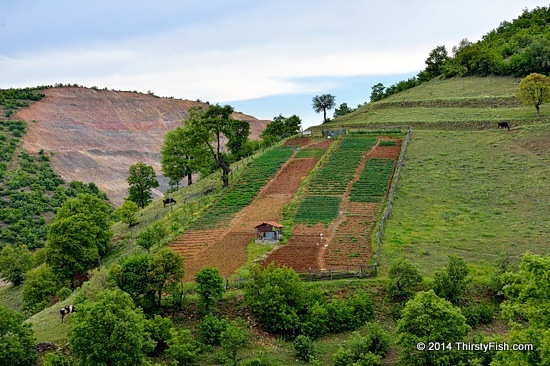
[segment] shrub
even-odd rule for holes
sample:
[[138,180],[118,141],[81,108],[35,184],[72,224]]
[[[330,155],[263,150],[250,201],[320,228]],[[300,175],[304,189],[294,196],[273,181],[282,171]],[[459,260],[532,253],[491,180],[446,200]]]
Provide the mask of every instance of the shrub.
[[480,324],[486,324],[492,322],[494,315],[494,307],[488,304],[477,304],[479,305],[474,305],[464,308],[462,312],[466,319],[466,323],[471,326],[474,327]]
[[215,316],[211,314],[208,314],[199,325],[199,333],[201,338],[205,344],[214,346],[215,345],[219,345],[221,341],[221,334],[227,329],[228,323],[226,319],[220,319]]
[[293,344],[295,351],[296,356],[303,361],[309,362],[315,355],[315,346],[313,340],[307,336],[300,335],[294,340]]

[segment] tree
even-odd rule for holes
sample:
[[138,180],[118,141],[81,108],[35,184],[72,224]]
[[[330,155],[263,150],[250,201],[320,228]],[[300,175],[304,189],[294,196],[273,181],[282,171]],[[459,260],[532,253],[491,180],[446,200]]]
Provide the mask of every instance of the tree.
[[232,138],[228,141],[227,146],[229,150],[237,160],[243,157],[242,151],[247,141],[250,134],[250,123],[246,121],[233,120],[232,133]]
[[375,102],[385,98],[385,88],[383,84],[382,83],[378,83],[371,87],[373,88],[372,89],[370,99],[371,102]]
[[107,365],[127,366],[141,365],[145,360],[145,355],[153,349],[155,345],[146,329],[146,319],[140,309],[136,307],[128,294],[119,289],[105,290],[98,294],[97,301],[84,303],[80,305],[69,327],[68,334],[71,349],[80,359],[82,366]]
[[181,329],[177,330],[173,328],[171,330],[171,337],[168,341],[169,348],[165,351],[169,358],[175,361],[177,365],[188,365],[193,363],[196,361],[201,350],[199,346],[192,338],[190,330],[186,329]]
[[9,243],[0,251],[0,271],[2,278],[3,278],[11,282],[15,286],[21,285],[24,281],[26,272],[31,268],[33,262],[32,258],[32,254],[28,249],[26,245],[20,245],[14,248]]
[[35,366],[38,358],[38,355],[35,349],[33,331],[30,323],[26,323],[23,315],[15,311],[10,309],[2,304],[0,304],[0,364],[14,366]]
[[271,264],[264,268],[255,267],[251,270],[250,281],[246,282],[245,291],[245,299],[255,313],[260,324],[269,332],[277,333],[285,336],[291,338],[296,335],[300,327],[300,314],[304,312],[307,301],[307,293],[302,282],[293,269],[284,267],[278,268]]
[[144,208],[148,203],[152,201],[152,196],[151,189],[160,186],[156,178],[156,174],[152,166],[149,166],[142,162],[138,162],[129,168],[129,175],[127,179],[129,186],[129,194],[128,199],[137,203],[139,207]]
[[226,157],[222,150],[222,136],[224,136],[230,141],[235,140],[234,121],[231,115],[234,111],[232,107],[228,105],[222,106],[214,105],[209,107],[206,111],[199,107],[190,108],[189,117],[186,122],[185,128],[190,137],[192,144],[197,147],[204,146],[209,150],[216,164],[222,171],[222,179],[224,188],[229,185],[229,176],[231,169]]
[[511,344],[524,343],[532,344],[535,349],[523,352],[506,351],[498,352],[496,365],[550,365],[550,283],[548,279],[550,274],[550,255],[541,256],[530,253],[526,253],[523,258],[518,273],[507,272],[503,277],[504,293],[506,300],[501,304],[503,318],[508,321],[512,328],[509,338]]
[[444,45],[440,45],[442,46],[438,46],[429,53],[429,57],[425,60],[426,68],[423,73],[422,81],[428,81],[441,74],[441,69],[443,65],[449,58],[447,51]]
[[436,272],[434,276],[434,292],[440,297],[448,300],[455,305],[458,304],[471,279],[467,277],[468,275],[468,269],[466,264],[462,258],[455,256],[449,256],[449,263],[443,271]]
[[175,252],[171,247],[163,247],[153,254],[149,269],[149,277],[152,288],[156,289],[157,297],[157,306],[161,307],[161,297],[164,290],[167,286],[176,284],[182,281],[184,274],[184,270],[183,261],[180,255]]
[[166,231],[158,222],[143,230],[139,233],[137,237],[136,244],[144,248],[150,253],[150,250],[155,244],[160,245],[161,241],[166,235]]
[[208,267],[204,267],[195,275],[195,281],[197,285],[197,291],[200,297],[200,305],[205,313],[209,313],[217,301],[221,299],[225,289],[223,279],[219,273],[218,269]]
[[145,312],[150,312],[156,304],[155,290],[150,283],[151,256],[147,254],[134,255],[126,259],[121,263],[114,266],[109,273],[109,276],[120,289],[130,295],[135,304],[143,308]]
[[121,207],[117,208],[116,213],[120,220],[127,224],[130,228],[138,224],[138,219],[137,221],[136,215],[139,209],[138,205],[133,201],[129,200],[125,200],[125,201]]
[[97,227],[90,224],[88,217],[84,214],[81,213],[65,218],[55,218],[52,222],[48,236],[48,241],[46,247],[46,262],[58,277],[65,280],[70,280],[73,287],[77,284],[74,280],[76,275],[85,273],[90,269],[94,267],[100,257],[99,250],[96,240],[97,236]]
[[238,366],[238,359],[237,357],[238,351],[246,345],[248,341],[248,334],[245,328],[238,321],[234,320],[234,321],[229,322],[226,329],[221,333],[221,344],[224,349],[227,353],[229,357],[233,362],[233,366]]
[[422,277],[414,265],[404,259],[400,259],[391,264],[388,274],[389,281],[387,289],[389,295],[393,298],[403,299],[406,298],[412,294],[412,288],[422,282]]
[[165,136],[164,143],[161,149],[161,167],[163,174],[171,180],[171,184],[175,183],[177,190],[179,187],[179,183],[183,178],[187,176],[188,185],[192,185],[192,174],[200,170],[200,164],[204,162],[204,158],[207,152],[199,146],[194,145],[190,135],[184,127],[179,127],[174,130],[168,132]]
[[50,267],[46,264],[43,264],[27,272],[25,281],[23,285],[23,309],[34,314],[50,306],[56,293],[62,286],[59,280]]
[[339,107],[335,108],[334,116],[335,118],[341,116],[348,114],[354,111],[355,109],[348,107],[347,103],[342,103]]
[[537,118],[540,118],[540,105],[550,101],[550,78],[547,76],[535,73],[531,73],[531,74],[520,80],[519,90],[516,95],[523,105],[535,106],[536,110]]
[[323,123],[327,123],[326,113],[327,109],[329,110],[333,108],[334,108],[335,104],[335,96],[334,96],[330,94],[324,94],[319,96],[315,96],[312,101],[313,103],[313,108],[316,113],[321,113],[319,112],[323,111],[323,117],[324,115]]
[[[398,344],[404,349],[399,364],[408,365],[446,365],[457,364],[457,358],[461,354],[454,353],[447,347],[448,343],[456,350],[455,343],[463,340],[470,330],[465,318],[461,313],[460,309],[455,307],[448,301],[440,298],[432,290],[418,293],[412,300],[408,301],[402,312],[402,316],[397,325]],[[445,346],[436,352],[428,350],[429,342],[438,342]],[[418,347],[419,344],[423,344],[427,347],[423,349]]]

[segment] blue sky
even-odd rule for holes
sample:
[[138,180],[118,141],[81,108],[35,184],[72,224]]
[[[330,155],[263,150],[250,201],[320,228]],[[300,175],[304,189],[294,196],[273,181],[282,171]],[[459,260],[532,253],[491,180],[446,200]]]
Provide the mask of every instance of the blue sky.
[[525,8],[549,5],[543,1],[521,0],[456,1],[440,0],[333,1],[319,0],[266,1],[238,0],[213,1],[163,0],[0,0],[0,88],[21,87],[60,83],[74,83],[120,90],[153,91],[156,95],[234,105],[235,109],[263,119],[296,114],[302,118],[304,127],[319,124],[323,116],[313,113],[310,100],[316,95],[327,93],[335,95],[337,104],[345,102],[352,107],[369,100],[372,85],[381,82],[387,86],[412,76],[422,69],[429,52],[438,45],[445,45],[449,52],[463,37],[475,42],[502,21],[517,18]]

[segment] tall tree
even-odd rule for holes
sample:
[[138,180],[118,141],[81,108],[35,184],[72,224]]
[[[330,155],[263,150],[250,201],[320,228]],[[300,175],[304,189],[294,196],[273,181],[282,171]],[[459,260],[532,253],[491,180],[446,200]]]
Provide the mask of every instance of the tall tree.
[[382,83],[378,83],[371,87],[371,90],[372,88],[370,99],[371,102],[379,101],[385,97],[385,89],[386,89]]
[[425,60],[426,68],[422,74],[421,81],[428,81],[441,74],[441,68],[443,65],[449,58],[447,51],[444,45],[440,45],[442,46],[438,46],[429,53],[429,57]]
[[179,182],[187,176],[188,185],[192,185],[192,174],[199,171],[199,164],[201,156],[205,154],[196,148],[191,142],[189,134],[183,127],[179,127],[174,130],[168,132],[165,136],[164,144],[161,148],[161,166],[163,174],[171,180],[171,184],[175,184],[177,190],[179,187]]
[[327,109],[329,110],[335,107],[335,96],[334,96],[330,94],[324,94],[319,96],[315,96],[312,101],[313,103],[313,108],[316,113],[321,113],[319,112],[323,111],[323,117],[324,115],[323,123],[327,123],[326,113]]
[[209,313],[217,301],[221,299],[225,289],[223,279],[219,273],[218,269],[209,267],[204,267],[195,275],[195,281],[197,285],[197,291],[200,297],[200,303],[202,308],[205,313]]
[[140,309],[136,307],[128,294],[119,289],[105,290],[97,295],[97,301],[84,303],[80,306],[69,327],[68,335],[71,349],[80,359],[82,366],[102,365],[109,366],[131,366],[143,364],[147,353],[153,350],[155,342],[150,339],[150,335],[146,330],[146,319]]
[[250,123],[246,121],[233,120],[232,137],[228,140],[227,146],[230,152],[239,160],[242,156],[241,151],[245,145],[248,140],[250,133]]
[[162,294],[166,286],[174,285],[182,281],[184,274],[184,269],[182,257],[169,247],[163,247],[153,254],[149,270],[149,277],[151,285],[156,291],[157,295],[157,306],[161,307],[161,300]]
[[536,73],[531,73],[531,74],[520,80],[519,90],[517,94],[518,99],[525,105],[531,106],[535,106],[536,110],[537,118],[540,118],[540,105],[546,102],[550,102],[550,77]]
[[189,134],[194,145],[198,146],[202,145],[207,147],[211,154],[216,164],[222,171],[222,179],[224,188],[229,185],[229,175],[231,171],[230,165],[222,149],[222,139],[224,136],[229,140],[234,139],[234,121],[231,116],[234,110],[231,106],[227,105],[223,106],[215,105],[211,105],[206,111],[199,107],[190,108],[189,117],[186,121],[185,129]]
[[151,189],[160,186],[156,178],[156,174],[152,166],[149,166],[142,162],[138,162],[130,167],[127,181],[129,185],[129,195],[128,199],[137,203],[139,207],[144,208],[148,203],[152,201],[152,196]]

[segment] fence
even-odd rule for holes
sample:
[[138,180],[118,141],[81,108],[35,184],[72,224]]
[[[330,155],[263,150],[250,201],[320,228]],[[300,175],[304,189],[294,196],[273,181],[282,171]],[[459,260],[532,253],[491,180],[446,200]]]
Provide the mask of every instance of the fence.
[[376,232],[377,242],[376,260],[375,262],[377,268],[379,265],[380,249],[384,234],[383,233],[386,221],[390,215],[392,207],[392,203],[393,199],[404,162],[405,155],[408,144],[411,136],[412,128],[409,128],[407,131],[406,137],[402,147],[401,153],[397,165],[397,169],[388,197],[387,204],[379,224],[377,234]]

